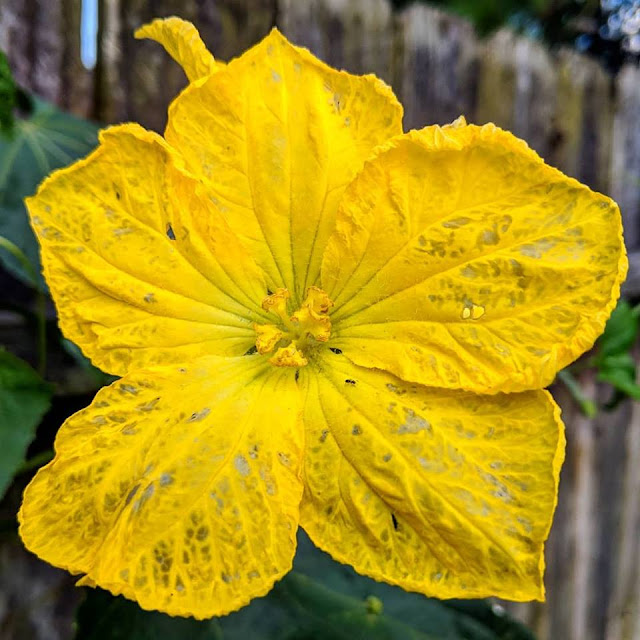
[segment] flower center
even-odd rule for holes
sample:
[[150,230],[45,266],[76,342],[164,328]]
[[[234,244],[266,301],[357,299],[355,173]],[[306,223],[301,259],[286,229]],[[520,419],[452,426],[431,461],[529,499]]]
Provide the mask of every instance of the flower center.
[[287,308],[290,297],[289,290],[282,288],[262,300],[262,307],[276,316],[280,321],[274,324],[253,324],[257,334],[256,349],[261,354],[276,353],[268,360],[275,366],[301,367],[308,364],[308,355],[321,343],[326,343],[330,337],[331,323],[328,313],[333,304],[326,293],[315,286],[307,288],[307,295],[300,308],[290,316]]

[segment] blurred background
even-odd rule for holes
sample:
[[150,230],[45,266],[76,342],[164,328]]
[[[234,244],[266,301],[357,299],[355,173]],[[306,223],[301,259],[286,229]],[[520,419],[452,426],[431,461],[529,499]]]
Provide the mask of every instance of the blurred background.
[[[37,266],[37,250],[21,212],[21,201],[48,171],[86,153],[95,142],[96,125],[133,121],[162,132],[169,102],[187,83],[182,71],[155,42],[133,40],[133,30],[151,19],[176,14],[195,23],[214,56],[226,60],[239,54],[276,26],[294,43],[305,46],[332,66],[358,73],[375,73],[392,86],[405,109],[405,129],[450,122],[462,114],[477,124],[492,121],[522,137],[552,165],[616,200],[622,209],[632,269],[623,293],[626,301],[605,343],[563,375],[551,390],[563,408],[568,442],[557,513],[547,551],[547,602],[527,604],[494,603],[494,614],[505,611],[526,623],[541,640],[639,640],[640,636],[640,390],[635,383],[639,308],[631,306],[640,295],[640,0],[441,0],[433,3],[381,0],[0,0],[0,47],[16,84],[11,89],[0,82],[0,98],[10,94],[19,117],[12,142],[0,142],[0,230]],[[46,326],[38,328],[34,313],[44,289],[41,281],[17,257],[6,254],[0,274],[0,340],[17,355],[36,366],[38,330],[49,336],[45,377],[53,386],[51,408],[39,428],[27,440],[30,461],[47,452],[54,432],[68,413],[87,404],[93,393],[106,380],[67,345],[60,350],[53,308],[46,298]],[[43,565],[23,552],[14,536],[0,536],[0,637],[66,638],[75,602],[69,577]],[[11,522],[23,488],[33,468],[23,464],[0,506],[0,516]],[[95,125],[64,116],[31,96],[37,97]],[[34,604],[46,611],[46,623],[31,617]],[[16,629],[30,629],[29,636],[16,635]]]

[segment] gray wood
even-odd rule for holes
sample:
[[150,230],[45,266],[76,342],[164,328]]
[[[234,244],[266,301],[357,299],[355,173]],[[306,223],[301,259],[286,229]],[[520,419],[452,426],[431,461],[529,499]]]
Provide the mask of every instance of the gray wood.
[[405,108],[405,129],[420,128],[430,124],[446,124],[463,115],[473,122],[478,78],[478,42],[470,24],[450,14],[421,5],[416,5],[409,8],[398,16],[396,40],[398,53],[395,59],[398,71],[395,75],[396,83],[395,88]]
[[635,250],[640,243],[640,69],[632,65],[628,65],[621,70],[616,81],[616,90],[617,100],[615,105],[613,130],[612,134],[614,151],[611,167],[611,195],[620,205],[624,222],[627,247]]
[[[160,132],[165,125],[167,105],[186,83],[184,75],[155,42],[133,40],[133,30],[154,17],[178,14],[195,22],[214,56],[226,61],[254,45],[276,24],[293,42],[306,47],[333,66],[357,73],[375,73],[393,86],[405,108],[405,128],[448,123],[463,113],[471,123],[495,122],[522,137],[550,163],[618,201],[623,212],[631,271],[622,292],[640,298],[640,69],[629,64],[613,78],[596,61],[569,50],[550,51],[543,45],[504,29],[485,40],[478,38],[469,22],[431,7],[414,5],[395,13],[386,0],[100,0],[98,60],[94,71],[82,68],[79,42],[80,0],[0,0],[0,47],[6,51],[17,81],[27,88],[73,112],[108,123],[134,120]],[[563,409],[567,435],[567,457],[562,473],[558,507],[547,548],[547,603],[500,604],[534,628],[541,639],[628,640],[640,637],[640,405],[627,401],[614,413],[603,413],[594,420],[583,417],[562,385],[554,385],[553,392]],[[587,393],[602,400],[607,391],[587,372],[582,382]]]

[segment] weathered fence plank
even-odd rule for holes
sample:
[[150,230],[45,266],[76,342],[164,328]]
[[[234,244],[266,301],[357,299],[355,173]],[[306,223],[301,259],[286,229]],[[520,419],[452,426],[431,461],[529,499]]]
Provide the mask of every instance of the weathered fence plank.
[[612,79],[597,61],[565,49],[557,55],[557,71],[558,77],[555,112],[553,116],[553,138],[548,161],[597,190],[607,193],[610,186],[612,139],[611,135],[613,118],[612,91]]
[[477,110],[475,120],[479,123],[491,121],[525,139],[543,158],[549,155],[555,133],[553,128],[557,78],[554,69],[554,63],[550,54],[541,43],[518,37],[512,31],[500,30],[485,45],[481,57]]
[[301,46],[305,46],[330,65],[357,73],[374,73],[386,81],[391,82],[393,46],[392,12],[387,0],[313,0],[302,2],[295,0],[281,0],[277,15],[277,25],[287,37]]
[[96,91],[93,111],[90,115],[103,122],[136,121],[149,128],[162,132],[166,123],[168,103],[187,85],[184,73],[164,52],[158,44],[147,40],[138,41],[134,39],[134,31],[143,24],[157,17],[165,17],[179,13],[181,17],[191,20],[199,26],[203,39],[211,44],[211,49],[215,56],[225,60],[234,57],[266,35],[273,24],[275,13],[275,0],[227,0],[223,2],[203,3],[196,0],[185,0],[179,3],[174,0],[166,0],[150,3],[146,0],[100,0],[99,49],[96,71]]
[[395,61],[399,71],[394,74],[397,84],[395,88],[405,108],[405,129],[420,128],[428,124],[447,124],[462,115],[473,121],[477,83],[477,38],[470,24],[444,12],[421,5],[414,5],[400,14],[397,21],[398,32],[396,37],[400,54]]
[[[640,403],[634,403],[629,421],[626,428],[623,459],[624,463],[620,471],[621,489],[619,502],[621,509],[618,528],[613,534],[613,545],[617,553],[611,564],[612,573],[611,592],[607,614],[607,640],[624,640],[640,637],[640,464],[638,464],[638,455],[640,451]],[[636,352],[636,361],[640,354]]]
[[[176,13],[195,22],[214,55],[224,60],[238,55],[277,25],[292,41],[307,47],[331,65],[354,72],[376,74],[391,84],[405,107],[405,128],[450,122],[461,114],[478,123],[492,121],[519,134],[550,163],[616,199],[622,208],[631,267],[625,294],[640,296],[640,69],[627,65],[614,79],[596,61],[569,50],[551,52],[543,45],[503,29],[482,42],[466,20],[420,4],[394,13],[388,0],[100,0],[97,66],[93,71],[81,66],[79,32],[81,0],[0,0],[0,47],[7,52],[17,81],[27,88],[79,114],[108,123],[134,120],[159,131],[165,126],[167,105],[186,83],[183,73],[154,42],[133,40],[133,30],[150,19]],[[568,443],[556,517],[547,548],[547,603],[503,604],[531,625],[541,639],[628,640],[640,637],[640,407],[628,401],[616,411],[591,420],[583,417],[562,386],[555,386],[554,394],[563,408]],[[588,372],[582,381],[586,391],[601,399],[606,391]]]
[[617,78],[616,84],[617,102],[616,100],[613,130],[613,145],[614,151],[611,169],[612,173],[611,196],[619,203],[623,217],[627,247],[637,249],[640,245],[640,69],[631,64],[622,69]]

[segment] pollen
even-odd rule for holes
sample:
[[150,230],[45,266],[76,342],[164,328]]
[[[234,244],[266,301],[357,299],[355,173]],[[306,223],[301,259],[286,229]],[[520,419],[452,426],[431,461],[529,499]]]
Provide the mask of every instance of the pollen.
[[261,306],[277,318],[273,324],[253,324],[256,335],[256,349],[261,355],[275,352],[269,361],[276,366],[302,367],[308,364],[308,357],[323,343],[328,342],[331,331],[331,321],[328,312],[334,304],[325,292],[313,286],[307,289],[306,297],[299,309],[290,315],[288,310],[290,295],[289,290],[281,288],[264,298]]

